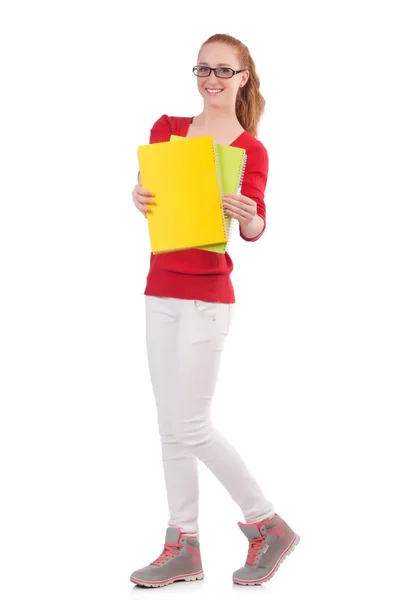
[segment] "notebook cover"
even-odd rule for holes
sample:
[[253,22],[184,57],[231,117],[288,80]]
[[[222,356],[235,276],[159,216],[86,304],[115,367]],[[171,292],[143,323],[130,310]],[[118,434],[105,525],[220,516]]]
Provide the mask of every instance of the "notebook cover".
[[227,241],[227,237],[222,200],[223,192],[217,156],[212,135],[180,141],[162,142],[138,146],[138,156],[142,186],[154,193],[154,203],[150,205],[147,215],[149,233],[152,252],[157,253],[197,247],[204,245],[223,243]]
[[[238,190],[241,185],[245,168],[246,154],[245,149],[240,148],[223,144],[214,144],[218,155],[219,167],[222,181],[223,195],[238,193]],[[213,244],[206,246],[200,246],[200,249],[221,253],[226,253],[227,242],[219,244]],[[230,239],[232,219],[227,213],[224,213],[225,219],[227,238]],[[182,136],[171,135],[170,141],[197,139],[195,138],[186,138]]]

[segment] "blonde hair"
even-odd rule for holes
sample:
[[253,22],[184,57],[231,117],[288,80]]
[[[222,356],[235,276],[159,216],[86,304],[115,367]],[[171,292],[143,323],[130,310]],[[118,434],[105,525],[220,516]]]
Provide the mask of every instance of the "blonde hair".
[[238,90],[236,101],[236,115],[242,127],[253,136],[257,137],[258,124],[265,108],[265,100],[260,91],[260,81],[256,71],[256,67],[248,48],[239,40],[227,34],[215,34],[206,40],[201,47],[209,43],[215,43],[215,42],[227,44],[237,51],[240,64],[240,69],[249,70],[249,77],[245,85]]

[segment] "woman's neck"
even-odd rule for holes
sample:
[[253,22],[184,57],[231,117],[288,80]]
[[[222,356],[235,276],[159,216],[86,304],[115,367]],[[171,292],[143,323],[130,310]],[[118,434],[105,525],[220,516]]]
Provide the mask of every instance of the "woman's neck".
[[208,135],[212,135],[216,143],[231,145],[244,131],[244,130],[237,118],[234,111],[230,112],[215,110],[205,110],[194,118],[188,129],[187,137],[194,137]]
[[223,110],[216,108],[206,108],[199,115],[194,118],[195,125],[205,130],[208,129],[210,130],[215,128],[220,130],[224,129],[237,128],[241,127],[234,110]]

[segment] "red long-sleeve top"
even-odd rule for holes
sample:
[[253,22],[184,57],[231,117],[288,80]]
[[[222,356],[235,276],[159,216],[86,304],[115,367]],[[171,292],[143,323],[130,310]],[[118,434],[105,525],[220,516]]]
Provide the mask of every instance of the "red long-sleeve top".
[[[235,303],[235,296],[231,276],[233,268],[233,263],[228,251],[224,254],[197,249],[188,249],[178,251],[156,254],[151,253],[150,264],[144,295],[170,297],[224,303]],[[239,227],[240,235],[244,240],[252,242],[258,240],[264,232],[266,225],[266,208],[264,197],[268,173],[268,153],[262,142],[245,131],[230,145],[245,149],[247,158],[245,172],[241,188],[241,194],[255,200],[257,204],[257,214],[264,219],[264,227],[260,234],[254,238],[246,238]],[[193,117],[171,117],[163,114],[154,124],[150,133],[150,143],[169,141],[171,135],[186,136]]]

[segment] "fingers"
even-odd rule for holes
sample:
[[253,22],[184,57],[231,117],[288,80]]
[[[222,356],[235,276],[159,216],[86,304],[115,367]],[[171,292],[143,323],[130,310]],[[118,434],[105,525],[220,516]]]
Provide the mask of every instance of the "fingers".
[[249,198],[244,196],[236,195],[231,195],[229,196],[225,196],[222,200],[223,205],[227,214],[232,218],[237,219],[242,226],[252,221],[256,213],[256,203]]
[[153,204],[154,200],[153,199],[153,194],[148,190],[144,189],[141,185],[137,184],[131,194],[134,203],[137,209],[145,216],[149,210],[148,204]]
[[256,214],[256,202],[248,197],[236,194],[236,195],[231,194],[223,197],[222,200],[223,206],[228,209],[236,210],[239,212],[243,211],[252,214]]
[[240,200],[240,201],[245,197],[239,194],[225,194],[224,199],[236,200]]
[[251,218],[255,214],[251,205],[245,205],[242,203],[238,203],[236,202],[230,203],[226,201],[223,201],[223,205],[227,213],[230,214],[242,216],[244,218]]
[[229,195],[225,195],[222,200],[227,203],[234,206],[238,206],[237,207],[242,205],[247,206],[255,206],[255,201],[245,196],[237,194],[231,194]]
[[137,184],[132,191],[132,195],[135,196],[143,196],[146,198],[153,198],[153,194],[141,186],[142,185]]
[[135,189],[136,189],[137,193],[138,193],[143,196],[152,197],[153,195],[151,192],[143,188],[142,186],[138,185],[137,185]]

